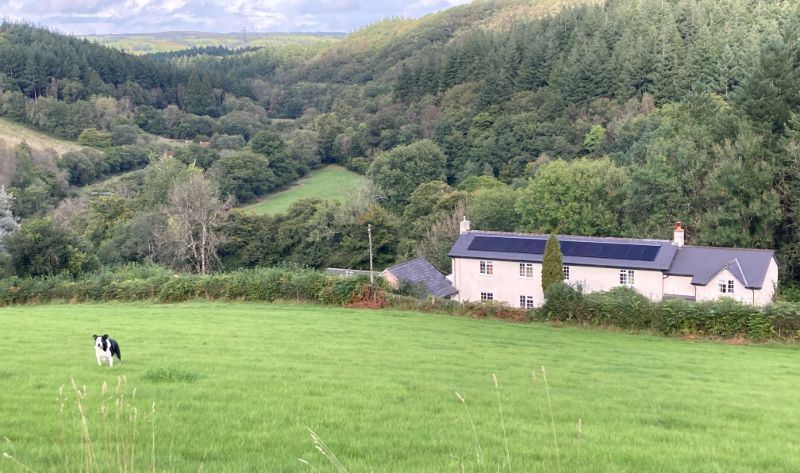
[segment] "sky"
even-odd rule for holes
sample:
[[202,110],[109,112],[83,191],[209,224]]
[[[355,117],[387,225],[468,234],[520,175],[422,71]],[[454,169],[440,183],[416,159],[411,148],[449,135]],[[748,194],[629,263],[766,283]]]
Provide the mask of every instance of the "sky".
[[414,18],[459,4],[468,3],[468,0],[206,0],[0,0],[0,18],[18,21],[25,21],[74,35],[121,33],[140,33],[166,31],[253,32],[348,32],[383,18],[401,16]]

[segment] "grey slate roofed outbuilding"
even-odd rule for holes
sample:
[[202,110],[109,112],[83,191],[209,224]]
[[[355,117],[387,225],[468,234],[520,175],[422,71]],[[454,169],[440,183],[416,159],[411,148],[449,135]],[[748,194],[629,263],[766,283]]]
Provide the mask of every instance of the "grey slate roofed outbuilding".
[[[576,265],[655,270],[664,271],[669,269],[676,252],[677,248],[671,241],[663,240],[588,237],[587,237],[559,235],[559,243],[571,242],[600,243],[610,245],[642,245],[659,247],[655,259],[648,261],[613,258],[601,258],[585,256],[564,256],[563,261],[566,265],[572,264]],[[486,259],[505,261],[534,262],[542,262],[543,254],[518,253],[501,251],[490,251],[469,249],[475,237],[501,237],[544,241],[548,240],[549,235],[526,234],[498,232],[471,231],[460,235],[450,252],[449,256],[455,258]]]
[[458,292],[453,286],[449,280],[424,258],[418,258],[388,268],[384,271],[391,274],[400,281],[415,284],[422,284],[430,294],[436,297],[450,297]]
[[686,246],[679,248],[667,274],[671,275],[692,277],[691,283],[695,285],[706,285],[724,269],[728,269],[747,289],[761,289],[763,285],[770,263],[774,256],[774,251],[770,250]]

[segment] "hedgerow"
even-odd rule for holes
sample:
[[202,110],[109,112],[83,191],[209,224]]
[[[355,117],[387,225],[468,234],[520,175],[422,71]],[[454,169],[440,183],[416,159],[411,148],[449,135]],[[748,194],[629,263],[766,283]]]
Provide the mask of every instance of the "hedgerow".
[[727,300],[697,303],[680,300],[654,302],[632,289],[619,288],[606,292],[584,294],[581,288],[555,283],[545,292],[546,302],[542,308],[531,310],[514,308],[502,303],[461,302],[392,293],[381,279],[373,289],[366,277],[343,277],[300,268],[273,268],[253,269],[209,275],[177,274],[158,266],[144,265],[130,265],[111,271],[102,271],[77,279],[65,275],[43,278],[0,278],[0,305],[61,302],[151,301],[169,303],[200,299],[226,301],[271,302],[281,300],[370,308],[389,307],[400,310],[411,310],[477,318],[493,318],[519,322],[528,322],[534,320],[648,331],[671,336],[694,336],[714,338],[739,338],[757,341],[773,339],[800,340],[800,304],[781,302],[762,308]]
[[147,300],[168,303],[197,299],[271,302],[277,300],[292,300],[318,302],[330,304],[348,304],[359,286],[367,282],[361,278],[341,278],[310,270],[274,268],[245,270],[208,275],[176,274],[157,266],[130,265],[112,272],[106,271],[96,273],[77,279],[65,275],[43,278],[25,278],[13,277],[0,280],[0,305],[58,302],[94,302]]
[[611,326],[628,329],[646,330],[665,335],[694,336],[717,338],[743,338],[756,341],[771,339],[795,340],[800,339],[800,305],[781,302],[763,308],[745,304],[729,299],[699,303],[682,300],[669,300],[654,302],[632,289],[619,288],[606,292],[584,294],[580,288],[561,284],[553,284],[545,294],[546,302],[536,315],[544,320],[599,326]]

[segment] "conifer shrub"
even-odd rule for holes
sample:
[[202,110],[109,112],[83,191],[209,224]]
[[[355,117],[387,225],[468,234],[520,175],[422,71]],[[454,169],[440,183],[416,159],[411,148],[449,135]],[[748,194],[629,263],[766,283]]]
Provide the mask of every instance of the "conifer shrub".
[[553,284],[558,283],[562,283],[564,279],[563,268],[563,256],[560,247],[560,243],[555,235],[551,234],[547,240],[543,257],[541,278],[542,290],[546,293],[548,288]]

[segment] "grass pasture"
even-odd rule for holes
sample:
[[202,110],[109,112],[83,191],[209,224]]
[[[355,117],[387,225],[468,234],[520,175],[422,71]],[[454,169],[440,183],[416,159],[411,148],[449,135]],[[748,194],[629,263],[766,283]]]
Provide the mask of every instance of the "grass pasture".
[[41,150],[51,149],[55,151],[60,155],[70,151],[76,151],[85,148],[75,142],[59,139],[25,126],[6,119],[0,118],[0,141],[11,147],[15,146],[25,141],[32,149]]
[[[129,471],[316,471],[297,459],[307,460],[317,471],[382,472],[533,471],[550,472],[753,472],[800,471],[800,404],[800,349],[787,346],[739,346],[570,328],[556,328],[400,312],[341,309],[309,305],[220,304],[199,302],[175,305],[133,304],[25,306],[0,309],[0,437],[11,440],[1,448],[15,459],[0,459],[0,471],[27,471],[17,461],[36,471],[86,471],[82,450],[92,452],[93,471],[122,471],[122,456]],[[91,334],[106,332],[120,340],[124,363],[111,369],[95,365]],[[307,426],[313,430],[345,467],[339,470],[316,450]],[[84,442],[71,378],[82,393],[90,444]],[[107,439],[123,438],[121,455]],[[58,389],[65,384],[63,415]],[[127,379],[117,395],[119,376]],[[114,420],[121,404],[123,422]],[[495,390],[492,375],[496,375],[501,389]]]
[[273,215],[286,212],[291,205],[298,200],[315,197],[328,200],[337,200],[343,202],[356,196],[367,184],[366,178],[337,165],[329,165],[309,172],[309,175],[298,181],[289,188],[269,195],[257,202],[244,207],[245,211],[260,215]]

